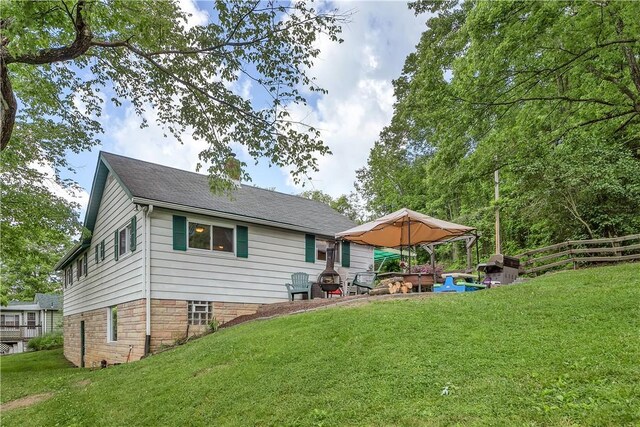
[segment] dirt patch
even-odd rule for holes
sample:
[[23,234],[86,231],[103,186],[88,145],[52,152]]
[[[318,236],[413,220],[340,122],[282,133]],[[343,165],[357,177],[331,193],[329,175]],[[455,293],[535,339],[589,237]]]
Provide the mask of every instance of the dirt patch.
[[53,397],[54,393],[52,392],[43,393],[27,396],[22,398],[7,402],[1,405],[0,406],[0,412],[15,409],[21,408],[28,407]]
[[408,299],[432,297],[439,294],[430,293],[395,294],[376,296],[371,296],[367,294],[352,296],[321,299],[290,301],[281,303],[266,304],[259,308],[255,314],[239,316],[226,323],[220,325],[220,328],[226,328],[250,321],[265,319],[286,315],[307,312],[333,306],[338,306],[347,305],[352,306],[365,304],[376,301],[392,299]]
[[89,379],[85,379],[80,381],[74,384],[78,387],[85,387],[91,384],[91,382]]

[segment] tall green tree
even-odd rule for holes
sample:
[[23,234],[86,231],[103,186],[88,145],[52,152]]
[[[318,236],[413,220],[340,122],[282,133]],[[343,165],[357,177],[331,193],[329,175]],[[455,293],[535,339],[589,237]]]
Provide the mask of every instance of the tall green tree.
[[[18,2],[3,0],[0,9],[0,80],[2,84],[1,148],[19,151],[37,151],[39,158],[58,168],[67,166],[65,150],[80,151],[96,145],[103,130],[99,118],[104,107],[101,93],[107,93],[108,101],[116,106],[129,101],[140,116],[147,110],[154,110],[159,124],[179,140],[188,128],[195,139],[208,141],[208,148],[200,153],[200,160],[213,163],[208,172],[214,177],[227,178],[224,166],[232,142],[243,144],[254,158],[264,157],[277,166],[291,166],[294,178],[316,168],[316,155],[327,154],[329,149],[321,142],[319,131],[291,116],[289,107],[306,103],[304,91],[325,91],[316,85],[308,72],[319,52],[314,43],[319,33],[324,33],[333,41],[339,42],[340,23],[346,18],[333,10],[320,11],[303,2],[253,1],[233,2],[215,1],[211,24],[188,27],[188,16],[175,0],[151,1],[96,1],[72,0]],[[263,90],[264,102],[254,102],[234,92],[231,87],[242,76]]]
[[[430,214],[479,227],[483,235],[485,253],[492,252],[493,224],[493,171],[500,169],[502,223],[505,252],[513,253],[524,248],[571,238],[619,235],[640,230],[640,196],[638,189],[640,170],[640,23],[640,2],[589,2],[585,1],[521,2],[453,1],[418,1],[411,4],[417,13],[433,12],[415,52],[408,56],[401,76],[394,82],[396,102],[392,123],[381,135],[370,156],[368,166],[362,171],[363,185],[374,189],[368,200],[378,206],[399,197],[392,184],[396,176],[386,178],[388,162],[408,169],[407,174],[421,177],[421,184],[403,187],[411,193],[399,200],[405,205],[418,198],[418,207]],[[424,152],[417,163],[411,153],[417,145]]]
[[[309,71],[319,52],[314,42],[320,33],[339,43],[340,26],[348,17],[325,7],[316,8],[304,2],[252,1],[212,3],[209,24],[189,26],[189,17],[177,0],[143,1],[102,0],[0,1],[0,128],[2,208],[2,271],[3,293],[26,296],[56,286],[50,267],[79,232],[74,207],[41,183],[51,178],[38,171],[52,167],[56,186],[70,188],[74,182],[61,179],[60,171],[72,168],[66,157],[69,152],[81,152],[98,144],[103,130],[101,119],[106,104],[117,106],[130,102],[140,119],[141,126],[146,126],[144,111],[153,111],[159,125],[180,141],[185,131],[208,143],[198,160],[211,164],[212,187],[217,190],[230,189],[238,175],[248,178],[231,159],[230,143],[242,143],[253,158],[265,158],[272,164],[291,167],[294,179],[316,168],[316,156],[329,152],[316,129],[299,122],[290,112],[292,106],[306,105],[306,92],[326,92],[314,82]],[[253,99],[234,92],[233,85],[245,78],[263,93]]]
[[80,225],[75,211],[79,206],[55,194],[46,184],[56,180],[47,174],[31,168],[21,174],[13,174],[9,165],[16,167],[23,159],[12,157],[9,152],[1,153],[2,163],[8,169],[0,174],[0,303],[5,304],[8,299],[32,299],[37,292],[50,292],[62,290],[60,281],[53,271],[53,266],[72,244],[72,237],[80,234]]

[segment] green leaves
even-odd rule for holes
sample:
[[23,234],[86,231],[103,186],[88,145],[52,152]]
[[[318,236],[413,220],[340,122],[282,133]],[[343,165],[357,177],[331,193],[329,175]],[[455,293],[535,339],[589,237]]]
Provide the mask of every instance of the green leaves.
[[[107,92],[115,105],[128,100],[140,116],[146,111],[154,110],[159,125],[179,140],[184,132],[191,131],[195,139],[208,141],[209,147],[200,154],[200,160],[214,164],[210,172],[214,177],[228,179],[221,169],[233,143],[243,144],[254,158],[264,157],[277,166],[291,166],[294,180],[317,167],[315,157],[329,152],[316,129],[306,126],[290,115],[290,106],[306,103],[304,90],[322,91],[307,74],[319,52],[314,44],[318,31],[327,34],[332,41],[339,41],[340,24],[347,19],[335,11],[319,12],[303,3],[255,2],[216,3],[212,23],[202,26],[191,26],[187,15],[175,1],[145,2],[108,1],[87,3],[80,0],[60,2],[3,3],[2,18],[7,24],[3,34],[8,40],[1,53],[8,66],[8,77],[12,81],[20,106],[16,129],[10,145],[35,133],[40,133],[37,144],[54,167],[65,167],[64,150],[80,151],[97,144],[101,129],[99,118],[105,105],[102,92]],[[264,92],[256,102],[233,91],[233,86],[242,77]],[[85,33],[81,33],[80,23],[87,24]],[[79,42],[86,33],[90,39]],[[39,132],[47,126],[50,132]]]
[[367,167],[357,175],[371,210],[382,215],[405,205],[435,216],[478,227],[487,244],[480,248],[490,254],[493,235],[493,170],[500,169],[503,240],[507,253],[517,253],[521,248],[573,238],[627,234],[639,229],[640,200],[637,179],[640,174],[640,68],[636,67],[640,53],[640,6],[638,2],[437,2],[424,0],[410,5],[418,12],[438,12],[427,20],[427,27],[415,52],[408,56],[401,76],[394,83],[397,101],[392,122],[382,133],[370,155]]

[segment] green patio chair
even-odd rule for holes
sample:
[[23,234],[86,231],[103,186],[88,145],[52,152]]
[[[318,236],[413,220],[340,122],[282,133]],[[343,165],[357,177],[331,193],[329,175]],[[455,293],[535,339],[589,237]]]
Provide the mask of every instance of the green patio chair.
[[296,272],[291,275],[291,283],[286,283],[285,285],[289,294],[291,301],[294,301],[294,294],[307,294],[309,301],[311,298],[311,292],[312,282],[309,281],[309,274],[301,272]]
[[356,286],[356,293],[365,293],[373,289],[375,285],[376,276],[377,276],[375,272],[357,272],[352,282],[352,286]]

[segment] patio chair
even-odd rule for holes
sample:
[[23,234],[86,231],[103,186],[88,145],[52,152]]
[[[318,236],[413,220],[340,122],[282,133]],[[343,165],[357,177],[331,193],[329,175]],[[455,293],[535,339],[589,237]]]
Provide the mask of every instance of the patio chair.
[[296,272],[291,275],[291,283],[286,283],[285,285],[289,294],[291,301],[294,301],[294,294],[307,294],[307,298],[311,300],[311,292],[312,282],[309,281],[309,274],[302,272]]
[[365,293],[373,289],[375,285],[376,273],[371,271],[369,272],[360,272],[356,273],[355,277],[352,282],[352,286],[356,287],[356,293]]

